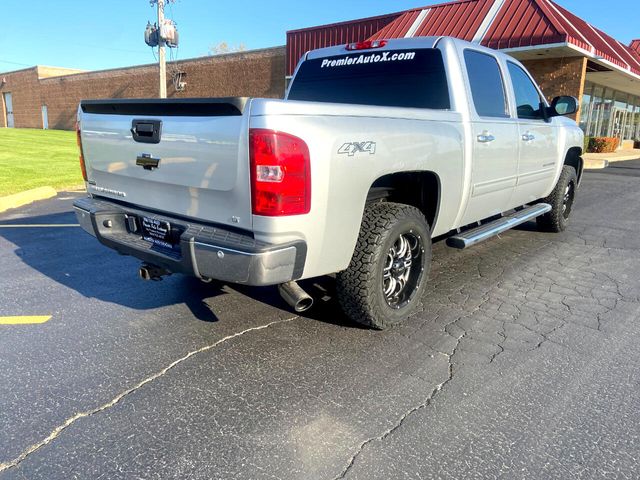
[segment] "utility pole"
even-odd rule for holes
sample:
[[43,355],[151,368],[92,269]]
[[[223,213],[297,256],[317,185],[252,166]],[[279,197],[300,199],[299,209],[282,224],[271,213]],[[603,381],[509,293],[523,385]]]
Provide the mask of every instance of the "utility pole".
[[166,66],[166,57],[165,46],[166,42],[165,41],[160,33],[164,23],[164,14],[165,0],[157,0],[158,24],[158,29],[159,33],[158,38],[159,60],[159,98],[167,98]]

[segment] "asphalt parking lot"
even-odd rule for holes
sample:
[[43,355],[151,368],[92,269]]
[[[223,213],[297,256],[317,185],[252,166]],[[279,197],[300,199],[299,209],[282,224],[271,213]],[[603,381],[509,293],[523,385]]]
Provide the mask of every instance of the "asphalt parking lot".
[[31,324],[0,324],[0,479],[142,478],[245,479],[548,478],[639,478],[640,452],[640,160],[586,174],[569,230],[562,234],[538,233],[533,223],[463,252],[436,244],[429,290],[423,300],[423,310],[403,326],[380,333],[359,328],[340,315],[332,296],[331,278],[306,284],[320,298],[318,307],[303,317],[291,313],[274,289],[259,290],[206,284],[179,275],[151,284],[137,279],[137,261],[104,248],[77,227],[70,209],[73,193],[0,215],[0,317],[44,316],[48,322]]

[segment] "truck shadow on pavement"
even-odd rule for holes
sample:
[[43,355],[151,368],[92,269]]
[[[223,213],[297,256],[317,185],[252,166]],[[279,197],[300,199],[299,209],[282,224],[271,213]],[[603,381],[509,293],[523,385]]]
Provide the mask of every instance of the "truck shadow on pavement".
[[[208,304],[216,297],[227,294],[229,290],[248,296],[259,302],[277,309],[294,312],[280,296],[276,287],[260,288],[214,282],[206,284],[195,278],[177,274],[156,282],[142,281],[136,274],[141,261],[133,257],[123,256],[103,246],[78,227],[55,227],[61,225],[76,224],[75,213],[66,212],[22,218],[17,220],[0,221],[0,237],[14,246],[14,252],[20,261],[46,277],[87,297],[137,310],[147,310],[184,303],[198,320],[215,323],[219,318]],[[335,280],[329,276],[300,283],[315,299],[314,307],[300,316],[336,325],[360,328],[343,314],[335,299]],[[16,271],[15,267],[10,264],[3,268]],[[11,225],[21,225],[17,229]],[[25,227],[34,224],[33,228]]]
[[[3,238],[13,246],[15,255],[20,261],[46,277],[87,297],[137,310],[148,310],[175,305],[185,304],[195,318],[205,322],[217,322],[224,313],[225,302],[215,302],[216,298],[235,291],[267,306],[296,315],[280,296],[276,287],[253,287],[215,282],[206,284],[195,278],[182,275],[172,275],[159,282],[142,281],[137,274],[140,261],[133,257],[123,256],[100,244],[95,239],[78,227],[56,227],[55,225],[76,224],[75,213],[64,212],[0,221],[0,248],[8,248],[2,245]],[[341,310],[336,299],[335,280],[332,275],[300,282],[301,286],[315,299],[313,308],[299,315],[305,318],[337,326],[356,329],[365,328],[349,319]],[[441,241],[433,246],[440,260],[461,255],[461,252],[446,248]],[[535,222],[529,222],[520,226],[516,230],[529,235],[537,230]],[[11,264],[14,260],[7,256],[7,265],[0,264],[0,268],[21,273],[19,268]],[[43,283],[35,280],[34,291],[47,286],[46,279]],[[14,228],[5,226],[22,225],[41,225],[33,228]],[[457,264],[461,277],[466,278],[461,264]],[[432,283],[437,285],[437,276],[432,273]],[[528,242],[535,242],[534,236],[528,236]],[[437,294],[437,289],[432,288],[430,293]]]
[[[205,322],[218,322],[215,298],[235,291],[267,306],[295,314],[279,295],[276,287],[265,287],[261,288],[215,282],[206,284],[195,278],[182,275],[172,275],[159,282],[144,282],[136,275],[141,261],[133,257],[123,256],[99,244],[95,239],[78,227],[55,227],[55,225],[76,224],[74,212],[64,212],[10,220],[0,221],[0,246],[3,239],[11,243],[19,260],[44,276],[87,297],[137,310],[148,310],[180,304],[186,305],[195,318]],[[313,297],[315,302],[313,308],[299,316],[325,323],[348,328],[365,328],[350,320],[341,310],[336,299],[335,280],[332,275],[300,282],[301,286]],[[448,257],[459,253],[436,245],[440,257]],[[536,230],[535,221],[520,226],[517,230],[532,232]],[[34,228],[12,228],[5,225],[48,225]],[[19,272],[9,259],[7,269]]]
[[[87,298],[95,298],[101,301],[113,303],[137,310],[145,310],[183,303],[188,307],[197,319],[208,322],[215,322],[219,320],[204,301],[225,293],[213,285],[205,284],[196,279],[174,275],[161,282],[145,282],[138,278],[137,271],[140,262],[135,258],[123,256],[101,245],[92,237],[78,227],[58,227],[54,225],[76,224],[74,212],[67,212],[47,215],[0,221],[0,238],[13,244],[15,255],[25,264],[54,281],[76,291]],[[9,258],[3,269],[21,274]],[[33,228],[24,227],[16,228],[6,225],[41,225]],[[36,282],[34,290],[39,288]]]
[[[338,304],[335,288],[335,278],[330,275],[317,278],[300,281],[300,285],[314,300],[313,307],[307,311],[299,314],[301,317],[337,326],[358,329],[367,329],[367,327],[357,324],[346,316]],[[237,285],[226,285],[231,289],[269,306],[295,313],[293,309],[285,302],[279,294],[276,287],[266,287],[260,288]]]

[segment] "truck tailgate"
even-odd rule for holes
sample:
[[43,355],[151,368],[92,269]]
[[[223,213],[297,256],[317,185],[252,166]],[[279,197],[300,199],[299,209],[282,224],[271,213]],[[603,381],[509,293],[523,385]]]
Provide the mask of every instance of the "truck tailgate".
[[83,150],[87,172],[89,194],[118,200],[140,207],[247,229],[251,229],[251,200],[247,137],[248,127],[248,100],[243,98],[223,99],[115,100],[82,101],[81,106],[80,121]]

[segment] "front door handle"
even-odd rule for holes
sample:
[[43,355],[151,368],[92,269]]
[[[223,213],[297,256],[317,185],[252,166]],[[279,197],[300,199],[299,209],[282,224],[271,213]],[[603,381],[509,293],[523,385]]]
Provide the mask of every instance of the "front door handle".
[[534,135],[529,133],[526,133],[522,135],[522,140],[526,142],[532,141],[535,140],[535,136]]
[[490,134],[485,132],[485,133],[478,135],[477,140],[481,143],[490,143],[496,140],[494,136]]

